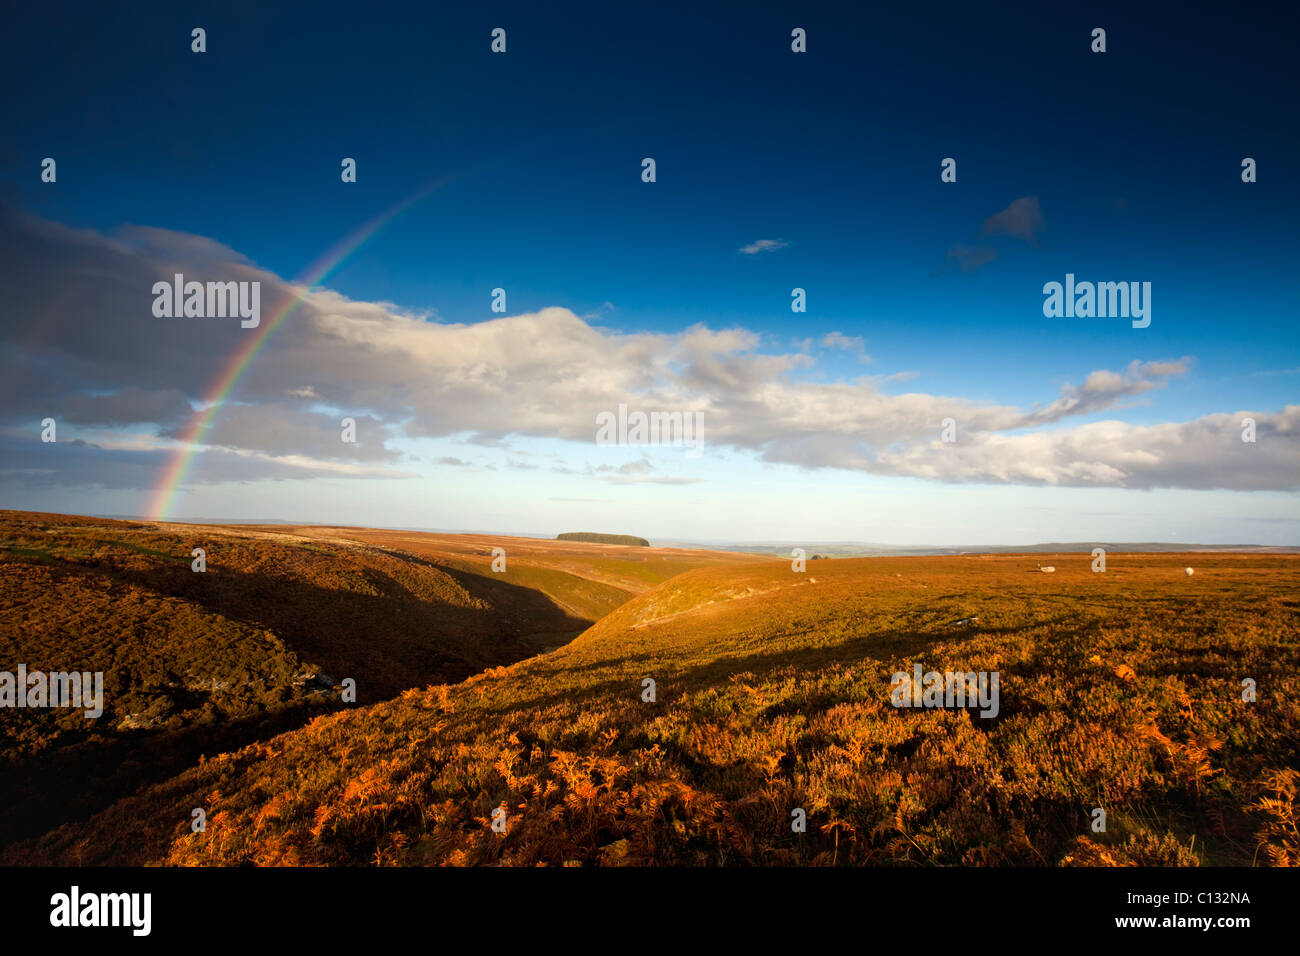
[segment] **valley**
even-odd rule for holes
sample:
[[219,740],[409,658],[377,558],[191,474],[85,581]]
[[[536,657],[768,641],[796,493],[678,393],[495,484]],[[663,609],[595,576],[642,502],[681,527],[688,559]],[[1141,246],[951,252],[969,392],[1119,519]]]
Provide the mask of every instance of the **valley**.
[[[0,863],[239,865],[1246,865],[1297,862],[1294,809],[1300,741],[1300,556],[1283,554],[1114,554],[1099,575],[1088,553],[829,559],[795,573],[790,561],[755,555],[502,537],[305,526],[224,527],[122,522],[5,512],[0,553],[1,665],[105,671],[105,715],[90,729],[74,714],[4,712],[6,822]],[[915,671],[995,675],[996,707],[898,706],[890,686]],[[193,574],[187,557],[196,543],[208,549],[208,572]],[[358,703],[341,703],[337,683],[354,678]],[[492,548],[506,549],[506,572],[492,572]],[[1039,557],[1056,567],[1054,575],[1031,574]],[[190,828],[194,809],[204,809],[206,829]]]

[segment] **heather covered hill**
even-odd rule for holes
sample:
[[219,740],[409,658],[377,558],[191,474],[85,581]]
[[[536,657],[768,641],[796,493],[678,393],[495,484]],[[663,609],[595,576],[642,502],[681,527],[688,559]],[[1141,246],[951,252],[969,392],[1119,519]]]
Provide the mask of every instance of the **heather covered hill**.
[[[537,653],[549,635],[574,633],[591,622],[567,613],[544,594],[428,558],[336,537],[300,535],[249,528],[176,524],[154,525],[9,512],[0,523],[0,555],[9,577],[0,599],[24,608],[9,624],[18,649],[31,652],[33,643],[54,642],[72,666],[82,660],[80,644],[67,645],[67,630],[108,629],[118,611],[82,613],[83,591],[95,591],[138,604],[160,603],[148,612],[178,643],[150,647],[154,668],[174,653],[188,661],[195,653],[183,646],[202,631],[198,624],[167,621],[168,608],[200,611],[274,634],[293,654],[336,678],[353,677],[361,701],[382,699],[423,681],[460,679],[477,670]],[[136,646],[136,629],[124,626],[118,634],[99,635],[95,643],[113,653]],[[184,680],[208,680],[210,675],[182,661]],[[205,549],[206,571],[193,571],[192,549]],[[39,586],[21,584],[35,571],[51,579]],[[228,655],[217,655],[212,667],[236,662]]]
[[[1182,574],[1187,556],[1127,555],[1093,575],[1087,555],[1053,555],[1050,577],[1017,556],[837,560],[796,575],[787,561],[708,567],[686,572],[624,604],[571,643],[549,654],[365,708],[319,718],[300,730],[224,755],[10,853],[6,861],[387,864],[1105,864],[1282,863],[1300,860],[1293,822],[1300,719],[1296,682],[1300,667],[1300,558],[1197,555],[1195,577]],[[926,670],[999,672],[999,711],[987,719],[963,708],[905,709],[890,704],[891,676],[918,663]],[[208,808],[208,831],[189,833],[189,807]],[[791,832],[793,810],[806,811],[807,833]],[[1107,810],[1106,832],[1089,828],[1095,808]],[[498,807],[507,815],[504,836],[488,825]],[[1255,681],[1256,700],[1242,700],[1242,679]]]
[[[709,566],[748,564],[769,559],[743,553],[681,548],[657,548],[478,534],[446,534],[380,529],[296,527],[291,531],[320,540],[333,538],[395,549],[430,559],[475,576],[537,590],[565,609],[591,623],[634,596],[683,572]],[[493,569],[493,550],[504,550],[505,570],[500,572]]]
[[[747,557],[678,551],[620,560],[621,549],[509,539],[509,568],[500,574],[490,568],[493,541],[466,536],[371,532],[361,529],[228,526],[150,523],[0,511],[0,670],[104,672],[103,716],[89,722],[80,709],[0,710],[0,800],[6,807],[0,843],[84,815],[153,781],[182,771],[204,753],[221,753],[299,725],[314,715],[344,706],[341,682],[352,678],[360,704],[391,698],[409,688],[449,682],[559,646],[653,582],[692,567]],[[206,570],[194,571],[194,548],[205,550]]]

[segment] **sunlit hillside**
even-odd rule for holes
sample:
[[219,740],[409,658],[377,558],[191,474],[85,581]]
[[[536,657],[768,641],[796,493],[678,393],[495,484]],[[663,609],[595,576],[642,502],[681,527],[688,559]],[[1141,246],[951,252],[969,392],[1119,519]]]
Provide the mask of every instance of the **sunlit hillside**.
[[[1092,573],[1090,555],[1051,555],[1052,575],[1038,573],[1036,556],[830,560],[794,572],[789,561],[712,562],[665,579],[675,558],[639,548],[663,581],[616,607],[573,641],[556,650],[453,683],[414,687],[396,699],[321,717],[300,729],[220,755],[7,853],[9,862],[233,864],[956,864],[1079,865],[1297,862],[1294,767],[1300,766],[1300,557],[1136,554],[1111,557],[1105,573]],[[998,713],[984,718],[971,708],[898,709],[891,702],[893,675],[919,664],[924,671],[995,672],[1001,677]],[[638,575],[613,554],[601,574],[626,585]],[[207,811],[207,831],[190,832],[191,810]],[[1254,681],[1255,700],[1242,700],[1245,680]],[[791,827],[802,809],[807,832]]]
[[[201,755],[236,749],[344,705],[345,681],[355,681],[355,700],[362,705],[390,698],[409,688],[460,680],[485,668],[520,660],[567,642],[612,608],[673,573],[734,557],[701,552],[662,552],[627,560],[627,548],[451,535],[410,535],[337,528],[253,527],[142,523],[5,511],[0,516],[0,670],[104,672],[104,715],[88,722],[80,710],[5,709],[0,726],[0,800],[5,806],[0,843],[79,817],[195,763]],[[506,572],[492,572],[492,548],[506,545]],[[204,571],[196,571],[194,549],[203,549]]]

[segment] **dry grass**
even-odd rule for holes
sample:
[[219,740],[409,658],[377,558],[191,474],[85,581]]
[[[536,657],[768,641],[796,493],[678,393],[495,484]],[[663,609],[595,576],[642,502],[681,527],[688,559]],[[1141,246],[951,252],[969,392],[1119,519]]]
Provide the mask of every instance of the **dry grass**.
[[[6,854],[7,862],[147,862],[183,864],[546,864],[1079,865],[1282,864],[1296,861],[1295,797],[1300,715],[1295,692],[1300,666],[1300,557],[1111,554],[1106,574],[1093,575],[1088,555],[1052,555],[1053,576],[1031,574],[1037,555],[819,561],[814,581],[785,562],[718,559],[639,594],[562,648],[455,683],[409,690],[396,699],[317,719],[301,729],[217,757]],[[918,661],[927,670],[1000,672],[1000,714],[985,720],[964,710],[899,710],[888,701],[891,676]],[[208,831],[189,833],[189,809],[207,807]],[[1107,833],[1093,833],[1088,823],[1096,806],[1107,810]],[[792,809],[807,811],[807,833],[790,831]],[[488,825],[497,807],[507,811],[505,836]],[[644,678],[657,682],[657,702],[641,701]],[[1257,681],[1257,701],[1240,699],[1245,677]]]
[[[342,706],[338,682],[353,678],[361,704],[388,699],[413,686],[449,682],[562,645],[649,582],[712,560],[707,555],[661,554],[649,562],[618,562],[621,549],[509,539],[511,571],[503,576],[490,572],[491,541],[470,536],[433,536],[334,528],[240,527],[141,523],[6,511],[0,514],[0,670],[101,671],[105,674],[105,714],[92,724],[77,710],[0,710],[0,802],[7,808],[0,823],[0,844],[86,815],[150,783],[183,771],[204,754],[240,748]],[[631,587],[616,586],[602,567],[635,566]],[[207,570],[199,575],[190,568],[195,546],[207,551]]]

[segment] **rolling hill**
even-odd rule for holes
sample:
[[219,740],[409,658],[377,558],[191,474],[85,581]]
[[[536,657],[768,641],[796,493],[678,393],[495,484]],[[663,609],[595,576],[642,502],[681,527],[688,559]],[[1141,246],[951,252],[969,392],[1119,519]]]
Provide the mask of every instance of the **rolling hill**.
[[[317,717],[301,728],[219,754],[0,854],[0,861],[30,863],[592,865],[643,864],[862,864],[1169,865],[1297,862],[1294,811],[1300,708],[1294,692],[1300,666],[1300,559],[1292,556],[1197,555],[1195,577],[1183,575],[1184,555],[1136,554],[1113,559],[1105,574],[1093,574],[1087,555],[1054,555],[1055,575],[1040,575],[1023,556],[839,559],[796,574],[789,562],[716,556],[669,576],[687,557],[637,549],[650,562],[623,567],[583,555],[554,558],[566,576],[584,568],[618,588],[644,572],[643,586],[576,638],[551,651],[452,682],[412,687],[393,699]],[[890,700],[896,672],[997,672],[1001,682],[997,714],[986,718],[965,707],[898,708]],[[208,829],[194,834],[188,825],[195,806],[207,810]],[[488,560],[465,542],[468,566]],[[519,573],[556,570],[529,564],[524,550]],[[1106,811],[1106,830],[1093,829],[1097,809]],[[348,541],[391,534],[348,531]],[[1255,699],[1242,699],[1245,679],[1254,681]]]
[[[411,687],[452,681],[562,645],[609,610],[678,571],[732,557],[670,551],[623,561],[617,548],[507,538],[508,570],[491,571],[492,538],[367,532],[361,529],[156,524],[5,511],[0,514],[0,670],[103,672],[105,714],[92,722],[72,710],[0,710],[0,799],[5,806],[0,843],[77,818],[193,764],[204,754],[239,748],[343,706],[344,681],[354,681],[359,704],[388,699]],[[205,571],[194,571],[194,548],[205,551]]]

